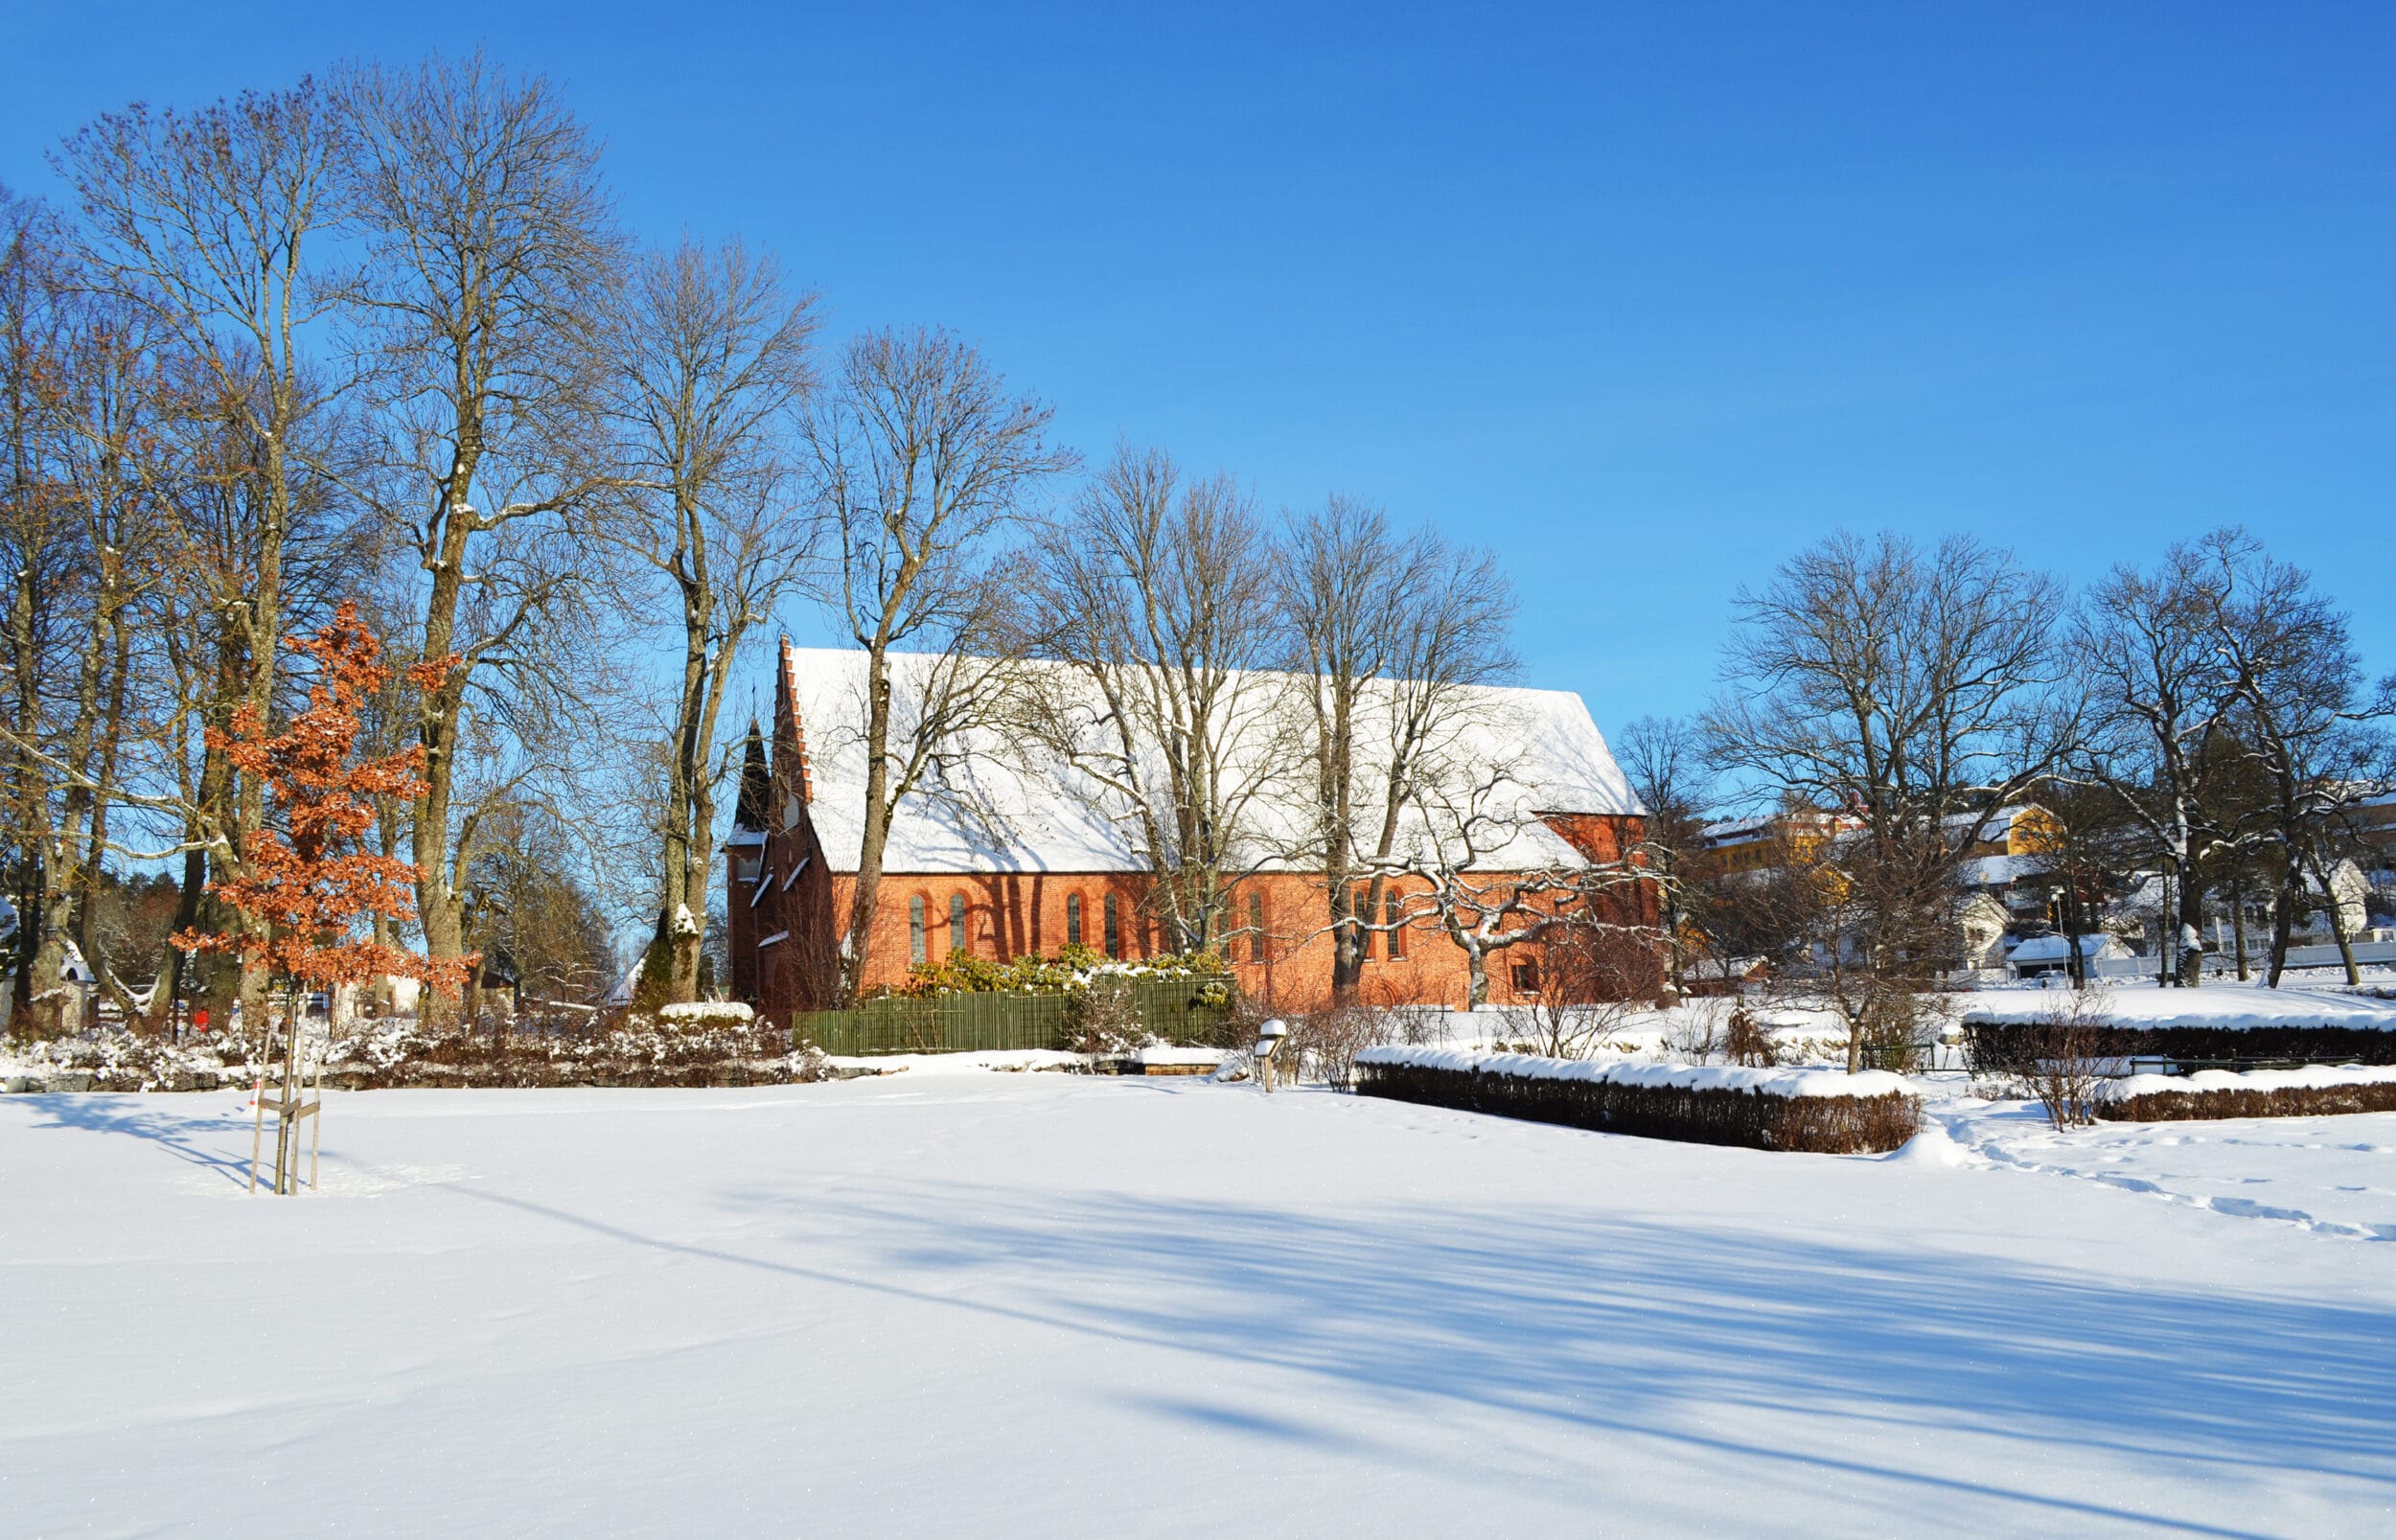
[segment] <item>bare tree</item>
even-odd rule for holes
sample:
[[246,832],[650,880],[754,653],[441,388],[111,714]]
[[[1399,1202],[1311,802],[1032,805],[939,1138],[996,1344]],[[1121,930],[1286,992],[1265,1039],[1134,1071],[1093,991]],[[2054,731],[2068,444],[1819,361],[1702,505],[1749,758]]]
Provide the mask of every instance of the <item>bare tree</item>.
[[1279,652],[1273,581],[1277,546],[1247,497],[1227,475],[1186,484],[1167,454],[1124,446],[1073,501],[1071,519],[1039,551],[1036,647],[1068,659],[1088,688],[1059,687],[1036,703],[1044,740],[1093,777],[1158,879],[1153,900],[1175,952],[1191,952],[1221,944],[1233,885],[1257,857],[1249,825],[1272,760],[1256,749],[1273,734],[1279,697],[1277,677],[1264,673]]
[[[81,295],[73,309],[64,367],[55,396],[61,478],[77,522],[84,580],[71,692],[58,763],[65,778],[58,842],[49,860],[57,888],[48,921],[57,924],[61,901],[72,897],[77,940],[94,978],[130,1020],[141,1008],[100,942],[101,886],[111,841],[111,814],[136,753],[135,637],[150,597],[169,572],[171,500],[178,470],[161,424],[179,409],[173,388],[164,380],[147,311],[109,295]],[[153,992],[150,1006],[162,1010],[167,999]]]
[[[472,806],[461,807],[458,762],[471,692],[483,691],[492,723],[509,727],[561,681],[541,654],[565,624],[581,563],[560,517],[585,503],[608,479],[595,454],[599,382],[606,356],[599,328],[623,246],[598,175],[599,145],[542,78],[511,78],[479,55],[394,72],[364,65],[345,71],[337,94],[357,138],[346,186],[361,213],[367,251],[355,287],[362,324],[356,338],[385,424],[396,486],[388,499],[423,571],[417,641],[426,658],[457,658],[444,684],[418,697],[418,733],[426,760],[411,828],[426,954],[437,962],[463,954],[465,919],[461,875],[472,859]],[[494,795],[513,794],[526,770],[494,779]]]
[[2063,590],[2054,579],[2022,570],[2009,555],[1959,535],[1927,549],[1892,533],[1868,540],[1841,532],[1788,561],[1762,592],[1740,591],[1721,676],[1727,689],[1701,720],[1713,764],[1808,806],[1855,815],[1863,829],[1837,853],[1843,922],[1829,942],[1832,975],[1859,972],[1873,986],[1833,992],[1850,1023],[1849,1069],[1858,1069],[1866,1038],[1894,1038],[1900,1000],[1942,967],[1962,851],[1976,841],[1997,809],[2033,786],[2072,741],[2076,724],[2060,689],[2066,674],[2058,633]]
[[[1074,456],[1046,440],[1052,410],[1030,397],[1015,397],[971,346],[943,331],[867,333],[846,348],[827,395],[808,416],[805,430],[818,508],[834,549],[834,574],[824,597],[842,629],[865,652],[862,841],[837,995],[853,1000],[868,964],[885,852],[893,815],[910,795],[949,779],[945,770],[966,732],[999,719],[1009,693],[1004,643],[1023,630],[1005,614],[1020,576],[994,570],[1043,483],[1071,467]],[[925,655],[894,668],[894,654]]]
[[2376,789],[2372,775],[2385,748],[2363,725],[2382,709],[2364,701],[2364,676],[2343,613],[2315,590],[2308,573],[2271,558],[2245,532],[2227,531],[2207,539],[2206,549],[2213,579],[2200,589],[2209,609],[2201,634],[2225,674],[2235,711],[2228,724],[2243,751],[2263,774],[2262,821],[2267,837],[2281,854],[2268,982],[2278,988],[2308,876],[2320,886],[2349,984],[2361,984],[2361,976],[2341,909],[2329,886],[2338,836]]
[[794,427],[811,379],[808,347],[815,325],[809,296],[789,293],[772,261],[752,257],[737,241],[710,252],[686,241],[639,264],[615,317],[612,409],[622,434],[625,486],[621,504],[593,527],[671,592],[680,615],[680,671],[662,805],[662,864],[657,932],[664,944],[648,968],[668,1001],[695,999],[703,942],[717,789],[726,770],[715,748],[726,689],[743,644],[801,579],[813,524],[794,508]]
[[1294,528],[1279,586],[1282,622],[1299,688],[1299,750],[1309,764],[1306,864],[1324,872],[1329,930],[1335,939],[1334,994],[1352,996],[1371,936],[1386,929],[1386,872],[1424,767],[1468,729],[1479,703],[1473,688],[1509,677],[1516,666],[1506,638],[1515,607],[1510,587],[1488,553],[1454,547],[1430,528],[1398,535],[1382,511],[1337,495]]
[[2215,646],[2213,616],[2229,596],[2214,591],[2237,573],[2221,556],[2236,533],[2218,530],[2200,540],[2174,545],[2153,573],[2119,565],[2090,594],[2075,628],[2074,648],[2086,673],[2090,730],[2082,774],[2112,790],[2127,814],[2140,826],[2176,894],[2176,914],[2164,928],[2169,980],[2192,987],[2200,978],[2203,885],[2199,873],[2217,833],[2204,816],[2217,780],[2233,763],[2215,751],[2236,701],[2229,671]]
[[[1557,860],[1545,824],[1532,805],[1534,793],[1517,779],[1514,765],[1503,758],[1448,755],[1422,765],[1410,784],[1408,816],[1390,855],[1373,860],[1377,876],[1410,878],[1398,907],[1403,925],[1431,920],[1465,958],[1468,981],[1467,1009],[1488,1002],[1491,968],[1518,957],[1514,993],[1537,995],[1547,979],[1542,961],[1547,947],[1579,935],[1595,946],[1620,932],[1615,900],[1639,893],[1646,873],[1632,862],[1603,863]],[[1591,982],[1577,973],[1568,986]]]
[[1658,895],[1666,949],[1667,979],[1676,993],[1683,987],[1688,948],[1684,936],[1692,918],[1693,901],[1704,858],[1703,810],[1712,795],[1703,762],[1703,741],[1693,724],[1680,719],[1646,716],[1631,724],[1621,738],[1621,760],[1632,791],[1645,808],[1644,851]]
[[[225,632],[218,704],[267,713],[276,688],[279,640],[290,622],[285,558],[326,437],[313,429],[339,393],[340,380],[311,366],[308,340],[346,298],[338,286],[326,284],[322,254],[345,221],[346,121],[311,80],[284,91],[249,93],[187,113],[137,105],[96,119],[66,141],[56,158],[83,212],[83,264],[88,283],[144,313],[188,361],[197,385],[248,447],[240,475],[255,514],[238,586],[223,594],[211,623]],[[239,877],[246,842],[264,816],[264,789],[253,776],[226,774],[222,800],[209,805],[192,834],[228,878]],[[240,985],[253,1022],[264,1013],[264,978],[244,962]]]
[[[55,1031],[66,890],[58,874],[57,777],[46,750],[57,744],[51,702],[58,662],[67,655],[71,604],[81,564],[75,550],[75,524],[61,469],[55,402],[69,349],[61,253],[47,211],[0,191],[0,452],[6,452],[5,484],[0,484],[0,556],[9,567],[9,598],[5,620],[8,761],[6,793],[8,888],[13,910],[12,1023],[18,1030]],[[31,1011],[43,1000],[38,1024]]]
[[1601,935],[1568,920],[1541,946],[1536,977],[1525,998],[1503,1013],[1510,1033],[1533,1054],[1561,1059],[1586,1059],[1624,1025],[1633,1008],[1629,995],[1612,975]]

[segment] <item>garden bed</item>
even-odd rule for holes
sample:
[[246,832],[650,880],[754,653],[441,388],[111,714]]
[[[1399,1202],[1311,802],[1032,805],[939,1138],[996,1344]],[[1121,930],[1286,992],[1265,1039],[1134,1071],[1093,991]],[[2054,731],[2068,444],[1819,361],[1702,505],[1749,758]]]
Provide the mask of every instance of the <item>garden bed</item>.
[[1389,1046],[1366,1049],[1355,1061],[1357,1093],[1618,1134],[1770,1150],[1825,1153],[1877,1153],[1897,1149],[1920,1127],[1920,1104],[1901,1077],[1890,1073],[1609,1064],[1447,1049]]

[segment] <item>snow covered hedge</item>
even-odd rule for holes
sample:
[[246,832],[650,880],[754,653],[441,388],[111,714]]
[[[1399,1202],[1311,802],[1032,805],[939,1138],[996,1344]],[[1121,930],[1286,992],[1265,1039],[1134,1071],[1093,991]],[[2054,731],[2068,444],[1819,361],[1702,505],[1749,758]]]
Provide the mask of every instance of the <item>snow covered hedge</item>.
[[1919,1130],[1920,1104],[1901,1076],[1876,1071],[1854,1075],[1823,1070],[1608,1064],[1432,1047],[1385,1046],[1367,1049],[1356,1058],[1357,1093],[1621,1134],[1762,1149],[1834,1153],[1879,1152],[1897,1149]]
[[334,1045],[324,1073],[327,1085],[352,1090],[395,1087],[522,1088],[564,1086],[677,1087],[773,1084],[821,1077],[820,1057],[793,1051],[781,1028],[753,1022],[748,1007],[704,1003],[663,1009],[656,1020],[638,1014],[579,1033],[545,1034],[466,1031],[429,1033],[405,1020],[379,1023]]
[[[2396,1017],[2383,1017],[2386,1026],[2320,1025],[2311,1023],[2257,1022],[2253,1024],[2157,1024],[2115,1019],[2104,1030],[2104,1051],[2108,1056],[2198,1061],[2282,1061],[2317,1064],[2396,1065]],[[2033,1056],[2043,1025],[2035,1020],[1993,1020],[1978,1010],[1968,1010],[1962,1019],[1966,1051],[1975,1073],[2001,1072],[2005,1067]]]
[[[377,1019],[357,1023],[331,1044],[325,1059],[324,1083],[334,1089],[595,1086],[657,1087],[777,1084],[823,1077],[821,1055],[794,1051],[781,1028],[754,1023],[747,1006],[701,1005],[592,1024],[587,1030],[566,1033],[462,1031],[426,1032],[411,1019]],[[76,1038],[0,1046],[0,1090],[14,1092],[105,1091],[209,1091],[251,1082],[254,1041],[239,1033],[219,1032],[174,1042],[112,1028]]]
[[2237,1072],[2207,1070],[2185,1076],[2139,1074],[2109,1081],[2096,1088],[2096,1115],[2108,1120],[2135,1121],[2317,1115],[2396,1111],[2396,1068],[2349,1065],[2339,1067],[2313,1066],[2295,1069]]

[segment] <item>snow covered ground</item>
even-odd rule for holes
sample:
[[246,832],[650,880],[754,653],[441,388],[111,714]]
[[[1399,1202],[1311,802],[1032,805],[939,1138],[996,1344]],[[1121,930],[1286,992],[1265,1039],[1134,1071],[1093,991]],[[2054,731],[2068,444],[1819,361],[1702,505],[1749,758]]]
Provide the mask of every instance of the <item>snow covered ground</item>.
[[1887,1160],[1781,1155],[1636,1140],[1310,1091],[1266,1097],[1242,1085],[965,1070],[748,1091],[379,1092],[328,1097],[325,1194],[280,1201],[242,1193],[249,1127],[238,1093],[0,1097],[0,1534],[313,1532],[990,1534],[2384,1534],[2396,1531],[2396,1116],[2109,1127],[2059,1137],[2018,1107],[1935,1101],[1939,1131]]

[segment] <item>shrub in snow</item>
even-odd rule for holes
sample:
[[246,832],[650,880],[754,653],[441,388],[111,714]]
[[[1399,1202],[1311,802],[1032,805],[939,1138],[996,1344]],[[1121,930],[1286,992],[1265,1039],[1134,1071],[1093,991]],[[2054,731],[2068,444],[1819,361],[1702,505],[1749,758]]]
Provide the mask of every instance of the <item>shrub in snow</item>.
[[1779,1064],[1779,1050],[1771,1031],[1741,1004],[1731,1012],[1724,1029],[1723,1053],[1727,1063],[1748,1068],[1770,1068]]
[[1147,980],[1188,979],[1194,986],[1193,1000],[1211,1007],[1229,1006],[1233,993],[1228,964],[1215,954],[1164,954],[1140,959],[1112,959],[1086,946],[1069,943],[1050,957],[1035,953],[1002,961],[955,951],[942,961],[912,966],[904,994],[915,997],[960,993],[1078,993],[1104,979]]
[[1354,1067],[1359,1093],[1620,1134],[1772,1150],[1839,1153],[1885,1152],[1901,1146],[1920,1127],[1920,1102],[1893,1073],[1606,1064],[1515,1055],[1383,1046],[1359,1053]]
[[210,1089],[220,1082],[246,1078],[253,1072],[248,1041],[233,1034],[218,1033],[176,1041],[111,1025],[81,1034],[14,1045],[0,1053],[0,1078],[21,1079],[46,1084],[58,1078],[85,1077],[88,1089],[114,1092]]
[[2207,1070],[2184,1077],[2145,1074],[2123,1077],[2099,1086],[2092,1104],[2096,1117],[2131,1121],[2325,1115],[2396,1111],[2396,1069],[2349,1065],[2337,1068],[2315,1066],[2299,1069],[2237,1072]]
[[1998,1025],[1967,1020],[1964,1025],[1967,1058],[1973,1074],[1997,1081],[2000,1089],[2036,1099],[2058,1131],[2094,1121],[2096,1092],[2105,1079],[2124,1068],[2123,1035],[2112,1021],[2106,993],[2099,987],[2060,992],[2035,1021]]
[[1398,1026],[1385,1012],[1354,1005],[1332,1005],[1312,1011],[1285,1015],[1289,1034],[1276,1058],[1279,1072],[1321,1082],[1339,1090],[1350,1089],[1359,1053],[1391,1041]]
[[1103,1056],[1118,1056],[1139,1050],[1150,1041],[1130,980],[1120,977],[1103,977],[1093,979],[1068,1003],[1064,1043],[1067,1051]]
[[792,1053],[782,1030],[754,1023],[744,1006],[730,1016],[722,1006],[676,1014],[671,1006],[654,1019],[637,1013],[571,1033],[426,1032],[410,1019],[379,1022],[337,1044],[326,1069],[329,1082],[357,1089],[415,1085],[517,1087],[582,1085],[642,1086],[703,1086],[726,1083],[776,1083],[808,1077],[806,1055]]
[[733,1001],[697,1001],[665,1005],[656,1013],[660,1022],[678,1023],[747,1023],[753,1020],[753,1012],[747,1003]]

